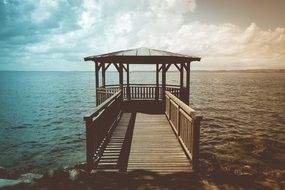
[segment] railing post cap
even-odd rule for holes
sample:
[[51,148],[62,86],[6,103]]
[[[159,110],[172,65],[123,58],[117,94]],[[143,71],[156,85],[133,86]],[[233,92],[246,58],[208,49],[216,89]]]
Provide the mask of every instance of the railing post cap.
[[89,116],[84,116],[83,119],[86,123],[87,122],[91,120],[92,118]]
[[203,119],[203,116],[199,115],[200,116],[196,116],[196,119],[200,121]]

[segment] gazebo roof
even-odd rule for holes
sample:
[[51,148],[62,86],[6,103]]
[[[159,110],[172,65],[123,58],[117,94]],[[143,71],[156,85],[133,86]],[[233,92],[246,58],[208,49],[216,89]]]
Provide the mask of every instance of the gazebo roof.
[[146,48],[142,47],[142,48],[131,49],[129,50],[125,50],[98,55],[86,57],[83,59],[86,61],[91,61],[105,63],[123,63],[144,64],[153,64],[157,63],[161,64],[174,63],[183,63],[195,61],[199,61],[202,59],[199,57],[194,57],[171,52],[153,49]]

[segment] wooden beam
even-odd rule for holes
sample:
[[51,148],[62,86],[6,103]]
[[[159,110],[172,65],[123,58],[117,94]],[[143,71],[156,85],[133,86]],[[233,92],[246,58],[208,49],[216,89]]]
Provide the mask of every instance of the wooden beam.
[[185,69],[186,71],[186,67],[185,63],[181,63],[181,69]]
[[105,68],[106,71],[112,63],[108,63],[108,64]]
[[95,57],[97,56],[83,58],[86,61],[95,61],[108,63],[111,62],[123,63],[140,64],[154,64],[158,63],[163,64],[170,63],[181,63],[195,61],[199,61],[202,59],[198,57],[190,57],[170,56],[135,56],[137,55],[129,56],[125,55],[121,56],[117,56],[113,55],[114,56]]
[[113,64],[117,70],[119,73],[120,71],[120,69],[118,65],[116,64],[118,63],[113,63]]
[[162,69],[163,65],[164,64],[162,64],[158,70],[159,73]]
[[105,63],[103,62],[99,62],[98,71],[100,71],[100,69],[101,69],[103,64]]
[[171,63],[169,63],[166,67],[166,71],[164,72],[167,72],[171,65]]
[[181,65],[181,68],[180,68],[176,63],[174,64],[177,69],[181,72],[181,69],[182,68],[183,69]]
[[[124,65],[123,63],[122,65],[124,70],[127,72],[127,69]],[[128,65],[128,64],[127,63],[127,65]]]

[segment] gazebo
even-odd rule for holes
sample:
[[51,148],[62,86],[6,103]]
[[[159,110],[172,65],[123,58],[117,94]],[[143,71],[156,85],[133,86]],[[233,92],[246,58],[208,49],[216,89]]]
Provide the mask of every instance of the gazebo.
[[[140,48],[97,55],[84,58],[85,61],[94,61],[95,65],[96,101],[97,106],[94,112],[84,117],[86,129],[86,146],[87,168],[90,172],[93,169],[97,170],[125,172],[141,169],[148,170],[159,173],[188,172],[198,170],[199,152],[200,122],[202,116],[196,116],[195,111],[189,107],[190,79],[190,66],[192,61],[200,61],[201,58],[158,50],[145,48]],[[155,84],[136,84],[130,83],[130,64],[144,64],[156,66],[156,77]],[[178,69],[180,76],[179,84],[175,85],[166,84],[166,73],[173,64]],[[119,74],[119,84],[106,85],[106,71],[113,64]],[[126,83],[124,83],[124,72],[126,72]],[[100,73],[101,71],[101,86],[100,83]],[[160,82],[160,72],[161,74],[161,85]]]
[[[85,57],[84,61],[94,61],[95,65],[96,89],[97,105],[101,104],[108,97],[108,93],[112,93],[119,89],[123,89],[123,96],[125,100],[160,100],[164,101],[165,96],[165,91],[168,90],[173,93],[186,104],[189,105],[190,81],[190,66],[192,61],[200,61],[202,58],[184,55],[160,50],[145,48],[133,49],[120,51],[104,54],[93,56]],[[130,64],[139,64],[156,65],[156,83],[148,85],[130,84]],[[172,64],[180,71],[180,85],[170,85],[166,84],[166,74]],[[119,74],[119,86],[114,85],[106,86],[106,71],[113,63]],[[123,73],[126,72],[126,84],[123,83]],[[98,86],[100,81],[99,76],[100,70],[102,78],[101,81],[102,86]],[[161,85],[159,82],[160,72],[161,74]]]

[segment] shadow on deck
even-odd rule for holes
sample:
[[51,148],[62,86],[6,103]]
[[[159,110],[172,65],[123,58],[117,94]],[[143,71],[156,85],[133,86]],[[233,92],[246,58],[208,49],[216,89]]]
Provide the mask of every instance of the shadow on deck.
[[163,102],[160,100],[140,100],[130,101],[126,100],[122,106],[122,110],[125,112],[130,113],[137,112],[141,113],[154,114],[160,114],[164,113],[164,109]]

